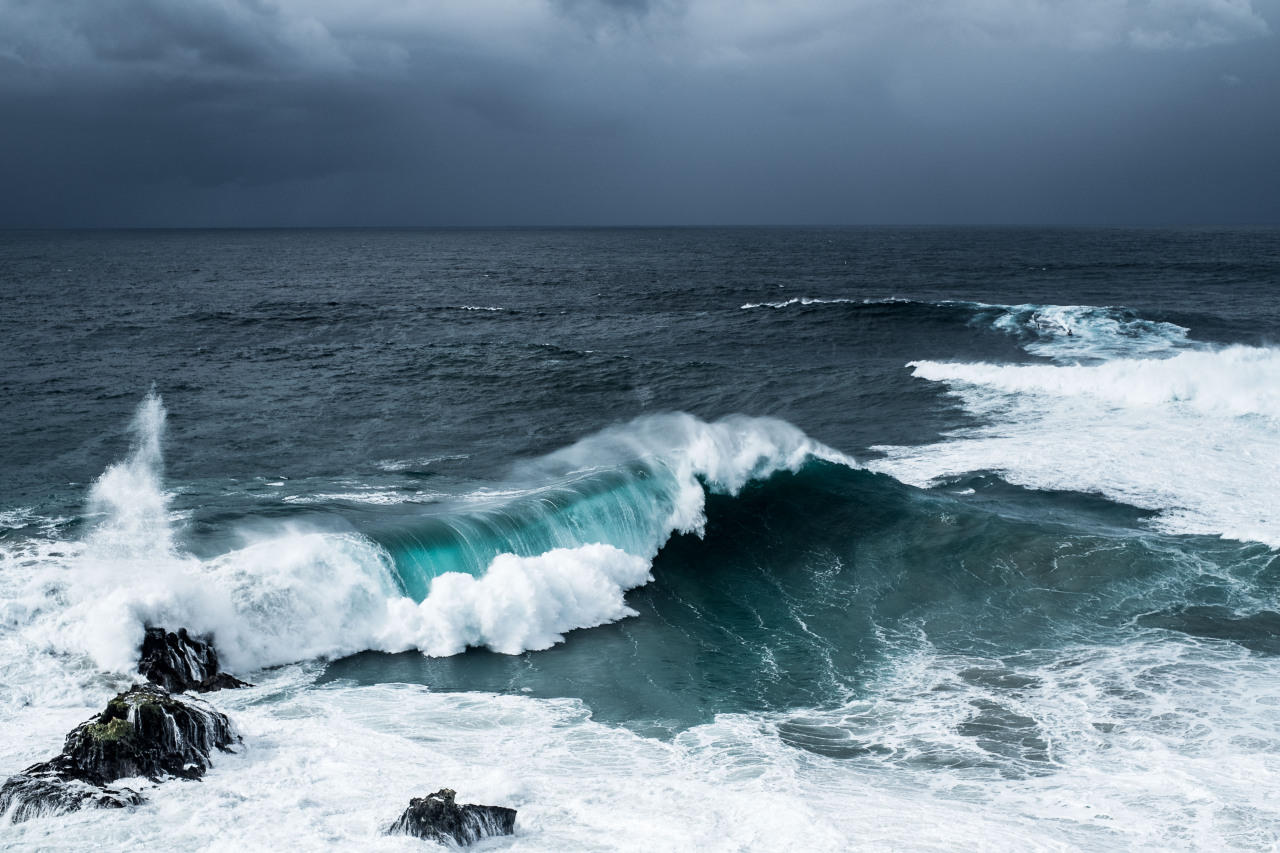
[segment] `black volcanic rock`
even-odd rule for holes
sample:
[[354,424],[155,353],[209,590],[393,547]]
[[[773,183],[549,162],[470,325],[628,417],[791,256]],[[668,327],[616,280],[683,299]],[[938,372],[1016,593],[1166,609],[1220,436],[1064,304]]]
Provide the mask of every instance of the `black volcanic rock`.
[[31,767],[9,778],[0,789],[0,816],[14,808],[9,820],[17,823],[41,816],[65,813],[91,808],[122,808],[141,804],[145,799],[137,792],[125,787],[96,786],[74,778],[63,778],[55,768],[56,760]]
[[454,842],[460,845],[470,844],[484,837],[513,834],[517,811],[510,808],[469,804],[459,805],[455,804],[455,790],[443,789],[423,798],[414,798],[404,813],[388,830],[388,834],[406,834],[429,840]]
[[166,776],[194,779],[201,777],[210,766],[210,756],[214,749],[226,751],[236,740],[227,717],[199,700],[172,695],[160,687],[148,684],[135,686],[111,700],[102,714],[78,727],[67,736],[62,754],[76,767],[77,777],[96,784],[103,784],[123,777],[144,776],[157,781]]
[[0,789],[0,815],[13,807],[12,820],[18,821],[41,815],[90,808],[124,807],[142,802],[141,795],[129,789],[108,787],[116,779],[143,776],[158,782],[167,777],[198,779],[209,769],[212,750],[227,751],[236,740],[226,716],[192,697],[173,696],[157,685],[136,685],[109,701],[105,710],[68,734],[61,754],[10,777]]
[[139,672],[151,682],[175,693],[191,690],[205,692],[251,686],[219,670],[219,662],[216,650],[208,639],[193,637],[183,628],[174,633],[153,627],[147,629],[141,649]]

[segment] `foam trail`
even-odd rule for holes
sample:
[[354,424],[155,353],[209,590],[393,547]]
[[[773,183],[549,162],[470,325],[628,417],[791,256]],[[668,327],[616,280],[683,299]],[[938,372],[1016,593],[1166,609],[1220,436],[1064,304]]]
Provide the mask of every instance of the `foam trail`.
[[857,304],[859,300],[836,298],[831,299],[802,297],[797,297],[782,301],[755,303],[746,303],[741,306],[742,311],[764,307],[780,309],[798,305],[802,306],[836,304]]

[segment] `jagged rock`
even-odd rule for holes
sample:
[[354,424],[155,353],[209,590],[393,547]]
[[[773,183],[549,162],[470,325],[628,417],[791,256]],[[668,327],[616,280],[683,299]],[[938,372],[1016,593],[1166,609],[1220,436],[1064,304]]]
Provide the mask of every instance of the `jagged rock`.
[[175,693],[191,690],[202,692],[252,686],[220,671],[217,653],[209,639],[190,636],[184,627],[175,633],[153,627],[147,629],[141,649],[139,672],[151,682]]
[[15,823],[42,816],[76,811],[89,808],[121,808],[140,804],[145,801],[139,792],[123,787],[96,786],[74,778],[64,779],[51,768],[52,762],[47,762],[10,777],[0,789],[0,816],[9,813],[11,808],[10,820]]
[[190,779],[199,778],[210,766],[210,755],[215,748],[226,752],[235,740],[227,717],[199,700],[172,695],[158,685],[137,685],[112,699],[103,713],[72,731],[66,739],[63,754],[72,761],[82,779],[99,785],[124,777],[144,776],[157,781],[167,775]]
[[209,768],[213,749],[227,751],[236,740],[227,717],[193,697],[172,696],[160,686],[139,684],[109,701],[105,711],[69,732],[61,754],[10,777],[0,789],[0,815],[12,808],[11,818],[14,822],[43,814],[88,808],[121,807],[142,802],[141,796],[128,788],[114,789],[107,786],[116,779],[143,776],[158,782],[168,776],[190,779],[200,778]]
[[414,798],[404,813],[388,830],[388,834],[406,834],[429,840],[452,841],[461,845],[471,844],[484,837],[513,834],[517,811],[510,808],[469,804],[459,805],[455,803],[455,790],[442,789],[424,798]]

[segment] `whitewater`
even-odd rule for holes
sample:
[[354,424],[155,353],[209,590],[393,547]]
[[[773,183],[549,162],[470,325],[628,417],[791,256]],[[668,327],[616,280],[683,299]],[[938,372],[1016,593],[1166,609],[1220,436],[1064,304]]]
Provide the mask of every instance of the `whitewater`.
[[[200,782],[128,780],[147,796],[143,806],[0,823],[0,846],[16,849],[433,849],[417,839],[384,835],[409,799],[449,786],[461,800],[517,808],[516,834],[476,846],[511,851],[1266,850],[1280,845],[1280,515],[1280,353],[1260,302],[1277,249],[1272,232],[834,231],[203,233],[176,235],[4,235],[0,271],[24,284],[2,321],[9,336],[0,552],[0,777],[53,756],[66,733],[135,680],[144,629],[184,627],[214,640],[225,668],[254,686],[207,695],[243,738]],[[98,268],[104,283],[74,291],[44,268]],[[356,251],[379,256],[365,280],[325,271]],[[1239,280],[1205,305],[1205,280]]]

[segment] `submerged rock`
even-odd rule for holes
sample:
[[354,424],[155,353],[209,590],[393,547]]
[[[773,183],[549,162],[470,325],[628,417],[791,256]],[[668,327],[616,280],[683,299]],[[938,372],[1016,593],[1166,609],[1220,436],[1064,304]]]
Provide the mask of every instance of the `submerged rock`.
[[10,777],[0,789],[0,814],[8,813],[14,822],[41,815],[91,808],[117,808],[142,802],[142,796],[130,789],[108,787],[114,780],[142,776],[158,782],[167,777],[197,779],[210,768],[213,749],[227,751],[236,740],[227,717],[199,700],[189,697],[172,696],[159,685],[136,685],[109,701],[105,711],[69,732],[61,754]]
[[469,804],[459,805],[455,803],[455,790],[443,789],[423,798],[414,798],[404,813],[388,830],[388,834],[407,834],[430,840],[454,842],[461,845],[470,844],[484,837],[513,834],[517,811],[510,808]]
[[139,672],[151,682],[175,693],[191,690],[205,692],[251,686],[219,670],[219,662],[216,650],[209,640],[190,636],[184,627],[175,633],[154,627],[147,629],[141,649]]

